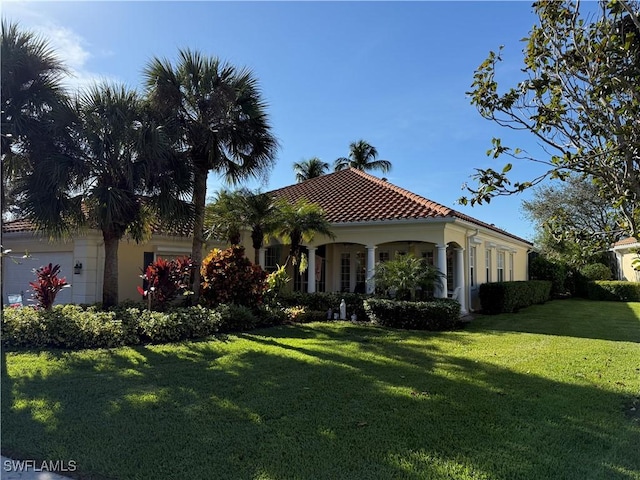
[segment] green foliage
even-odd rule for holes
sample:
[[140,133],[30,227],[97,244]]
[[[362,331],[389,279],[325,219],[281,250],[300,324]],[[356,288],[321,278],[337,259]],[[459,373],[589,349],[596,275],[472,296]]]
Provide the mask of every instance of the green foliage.
[[362,171],[379,170],[383,173],[388,173],[391,169],[392,165],[390,161],[386,160],[377,159],[378,153],[376,148],[363,140],[358,140],[350,144],[350,150],[348,158],[344,157],[338,158],[334,163],[335,172],[349,168],[354,168]]
[[529,276],[531,280],[548,280],[552,282],[552,287],[551,292],[553,295],[562,294],[566,292],[567,268],[564,263],[557,261],[551,260],[543,256],[537,256],[529,262]]
[[320,311],[325,312],[325,319],[329,308],[334,313],[339,313],[339,308],[342,298],[346,301],[347,319],[350,319],[352,314],[356,314],[357,320],[362,320],[366,318],[363,301],[371,296],[369,295],[345,292],[319,292],[315,293],[297,292],[290,292],[288,293],[282,293],[279,298],[280,303],[286,307],[304,307],[312,311]]
[[266,282],[267,274],[258,266],[253,264],[245,256],[243,246],[233,246],[225,250],[213,249],[203,261],[201,268],[202,283],[201,288],[201,302],[206,306],[212,307],[224,303],[230,303],[252,307],[259,305],[262,301],[263,295],[266,289]]
[[364,301],[364,309],[369,319],[376,324],[396,328],[430,330],[445,330],[455,328],[459,321],[460,315],[460,305],[456,300],[440,298],[424,302],[416,302],[369,298]]
[[588,280],[610,280],[612,276],[611,269],[607,265],[600,263],[595,263],[584,266],[580,269],[580,273]]
[[141,277],[147,284],[146,291],[138,286],[138,291],[143,297],[147,299],[149,307],[153,307],[154,309],[163,310],[177,297],[180,292],[185,292],[189,285],[190,276],[193,269],[193,263],[189,257],[184,256],[169,261],[159,258],[147,267]]
[[248,307],[222,304],[214,309],[197,306],[175,308],[166,312],[149,311],[141,307],[123,306],[107,311],[100,310],[96,307],[85,307],[74,305],[58,305],[49,310],[39,310],[29,307],[5,309],[2,322],[2,343],[5,347],[16,348],[60,348],[69,349],[108,348],[125,345],[174,342],[188,339],[203,338],[217,333],[252,329],[259,325],[283,323],[284,318],[270,318],[271,322],[262,321]]
[[320,322],[327,321],[327,312],[325,311],[312,310],[302,306],[287,307],[284,310],[286,321],[290,323],[301,323]]
[[599,281],[598,280],[587,283],[587,298],[592,300],[605,301],[638,302],[640,302],[640,283],[636,282],[618,281]]
[[220,331],[227,332],[249,330],[253,329],[258,325],[259,321],[258,319],[251,309],[244,305],[232,304],[221,304],[216,307],[216,312],[218,312],[221,318],[220,322]]
[[308,201],[303,198],[298,199],[295,203],[290,203],[286,199],[282,198],[276,202],[277,214],[275,221],[274,233],[290,245],[290,257],[294,266],[300,261],[301,249],[301,245],[303,241],[309,242],[313,240],[316,234],[320,234],[331,238],[335,238],[330,225],[322,208],[317,204]]
[[304,181],[324,175],[329,168],[329,164],[316,157],[309,158],[311,159],[295,162],[293,165],[297,184]]
[[549,300],[553,282],[544,280],[530,280],[531,281],[496,282],[481,284],[479,290],[482,312],[488,314],[510,313],[515,312],[522,308],[535,304],[540,304]]
[[[504,145],[495,137],[487,154],[495,159],[503,155],[522,161],[533,161],[546,166],[546,170],[535,178],[513,183],[507,175],[508,169],[476,169],[476,187],[468,189],[471,196],[470,204],[488,202],[496,196],[518,193],[547,179],[567,179],[571,173],[592,178],[597,187],[597,193],[616,213],[615,223],[621,231],[633,236],[640,218],[640,171],[637,167],[637,152],[640,147],[640,130],[635,126],[640,113],[640,98],[637,94],[637,85],[640,74],[640,18],[637,2],[625,0],[598,3],[600,8],[592,9],[579,1],[535,1],[533,8],[539,20],[531,29],[524,48],[523,79],[511,88],[505,88],[496,81],[502,56],[501,51],[491,52],[476,70],[469,95],[472,103],[483,117],[505,127],[530,132],[543,146],[540,155]],[[461,198],[462,203],[470,202],[468,198]]]
[[418,289],[422,298],[432,298],[434,287],[441,287],[441,283],[436,281],[443,276],[435,267],[428,264],[425,259],[419,259],[412,255],[396,255],[395,259],[376,264],[374,280],[375,278],[376,288],[390,295],[392,291],[398,300],[415,300]]
[[564,181],[544,185],[534,189],[534,196],[532,200],[522,202],[523,210],[528,219],[536,226],[537,233],[535,242],[543,255],[553,260],[577,267],[597,261],[601,251],[605,251],[621,236],[615,220],[615,212],[608,200],[599,196],[599,186],[588,177],[572,175]]
[[58,278],[61,266],[57,264],[55,266],[50,263],[35,270],[36,277],[36,281],[29,283],[33,290],[33,296],[37,303],[38,308],[49,309],[51,308],[59,291],[62,289],[71,286],[66,282],[66,278]]

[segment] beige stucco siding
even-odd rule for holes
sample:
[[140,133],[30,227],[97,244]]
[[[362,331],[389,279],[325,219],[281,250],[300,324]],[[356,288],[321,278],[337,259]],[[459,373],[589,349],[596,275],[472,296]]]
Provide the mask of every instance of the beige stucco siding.
[[624,248],[615,248],[614,251],[618,263],[620,280],[637,282],[640,281],[640,273],[634,269],[632,262],[638,257],[638,253],[635,252],[633,247],[637,247],[639,245],[631,245]]

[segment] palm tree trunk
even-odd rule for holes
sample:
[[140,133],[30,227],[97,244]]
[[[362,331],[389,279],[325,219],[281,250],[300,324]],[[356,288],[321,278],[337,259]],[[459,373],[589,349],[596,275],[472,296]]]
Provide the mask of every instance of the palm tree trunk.
[[109,232],[103,231],[103,235],[105,252],[103,286],[103,307],[106,308],[118,305],[118,254],[119,240],[118,236]]
[[193,294],[193,303],[197,304],[199,300],[200,290],[200,271],[202,260],[202,253],[204,242],[203,234],[204,226],[204,214],[205,210],[208,170],[200,171],[196,173],[196,175],[193,195],[194,211],[193,239],[191,256],[194,267],[192,272],[191,287]]

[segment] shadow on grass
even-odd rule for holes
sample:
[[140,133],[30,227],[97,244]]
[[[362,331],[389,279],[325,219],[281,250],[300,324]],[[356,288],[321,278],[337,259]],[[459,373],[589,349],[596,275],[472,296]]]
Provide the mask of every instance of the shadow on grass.
[[494,331],[499,332],[521,332],[606,340],[640,343],[640,303],[633,303],[598,301],[579,299],[570,299],[566,300],[555,300],[542,305],[535,305],[524,309],[515,314],[485,315],[480,315],[468,326],[468,330],[474,332]]
[[631,479],[640,477],[640,428],[623,414],[624,397],[595,387],[564,384],[451,355],[414,332],[391,332],[378,328],[317,326],[280,327],[230,339],[228,343],[212,341],[174,346],[160,346],[49,355],[49,371],[37,370],[32,375],[8,374],[3,364],[2,445],[27,458],[76,460],[84,478],[132,479],[137,478],[274,478],[318,479],[353,478],[488,478],[492,479],[589,478]]

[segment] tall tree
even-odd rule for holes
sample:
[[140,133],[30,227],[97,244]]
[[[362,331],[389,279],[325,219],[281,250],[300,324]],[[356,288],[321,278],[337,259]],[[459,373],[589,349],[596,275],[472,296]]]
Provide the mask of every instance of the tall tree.
[[[495,158],[506,155],[518,160],[529,160],[543,165],[546,171],[537,177],[512,184],[507,176],[513,165],[509,162],[501,170],[477,169],[474,177],[478,186],[468,188],[472,204],[486,202],[499,195],[509,195],[526,189],[548,178],[565,178],[571,173],[590,176],[600,188],[598,194],[617,210],[619,226],[631,235],[637,234],[640,215],[640,130],[638,123],[640,112],[640,23],[638,2],[628,0],[604,1],[589,6],[590,11],[584,16],[579,1],[542,0],[534,3],[533,8],[540,22],[531,29],[524,51],[524,79],[513,88],[499,89],[496,78],[501,52],[491,52],[475,73],[470,95],[472,103],[483,117],[511,129],[528,131],[536,138],[545,153],[539,156],[503,145],[498,137],[493,139],[493,147],[487,154]],[[463,196],[461,203],[466,204],[470,200]]]
[[[168,227],[180,218],[188,215],[189,209],[179,199],[189,193],[190,184],[183,181],[170,164],[168,139],[147,114],[138,95],[122,86],[104,84],[91,86],[74,101],[77,118],[74,135],[78,148],[70,154],[77,160],[73,168],[65,168],[56,174],[48,165],[39,163],[24,183],[24,208],[29,218],[48,231],[59,229],[62,222],[64,228],[86,226],[100,229],[103,236],[105,256],[103,290],[103,307],[110,307],[118,303],[118,248],[120,240],[128,233],[136,242],[147,238],[158,218],[164,218]],[[73,181],[62,188],[57,187],[56,175],[66,175]]]
[[[262,97],[257,80],[250,70],[237,68],[214,57],[206,57],[199,53],[189,50],[180,50],[178,62],[174,65],[167,60],[154,58],[144,70],[149,99],[165,120],[175,139],[175,149],[185,154],[192,166],[194,173],[193,204],[195,209],[193,228],[192,258],[195,266],[199,269],[202,259],[203,238],[207,180],[210,171],[223,175],[230,183],[264,173],[273,163],[277,146],[266,111],[266,104]],[[192,287],[195,302],[199,297],[200,282],[197,273],[193,279]]]
[[523,212],[534,223],[537,233],[536,244],[545,255],[579,267],[595,258],[603,251],[608,249],[612,243],[620,239],[621,233],[615,222],[615,211],[607,201],[599,196],[599,187],[589,179],[571,175],[566,181],[558,184],[548,184],[536,187],[534,191],[535,195],[532,200],[523,202]]
[[22,174],[31,170],[31,162],[44,155],[50,156],[56,153],[55,137],[63,133],[67,122],[61,121],[61,115],[69,112],[66,94],[61,85],[61,80],[67,72],[65,67],[45,39],[25,30],[21,30],[17,24],[1,20],[1,71],[0,78],[1,114],[2,196],[2,214],[16,204],[15,180]]
[[300,183],[307,180],[321,176],[327,173],[329,168],[329,164],[316,157],[311,158],[300,162],[295,162],[293,165],[294,171],[296,175],[296,182]]
[[278,213],[275,230],[275,234],[290,244],[290,253],[289,257],[294,265],[298,264],[300,260],[300,251],[303,241],[311,241],[318,234],[325,235],[334,239],[334,234],[322,208],[317,204],[309,202],[303,198],[294,203],[290,203],[283,199],[277,202]]
[[389,172],[392,166],[391,162],[387,160],[377,159],[378,153],[376,148],[363,140],[359,140],[350,144],[350,152],[348,157],[341,157],[336,160],[334,164],[335,172],[349,168],[354,168],[362,171],[379,170],[383,173]]

